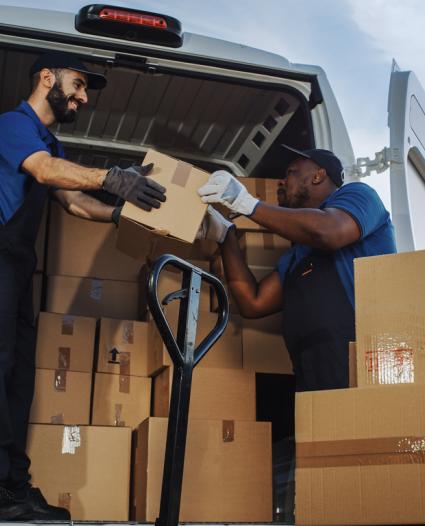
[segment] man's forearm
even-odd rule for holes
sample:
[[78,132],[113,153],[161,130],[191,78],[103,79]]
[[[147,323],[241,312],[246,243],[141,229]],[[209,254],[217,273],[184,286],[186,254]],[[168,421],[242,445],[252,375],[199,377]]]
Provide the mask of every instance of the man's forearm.
[[62,205],[70,214],[86,219],[102,222],[111,222],[112,218],[113,206],[107,205],[85,193],[77,191],[70,191],[58,190],[54,193],[56,197]]
[[44,184],[57,187],[68,190],[86,190],[101,189],[107,172],[107,169],[87,168],[60,158],[48,157],[43,162],[42,168],[40,171],[40,176],[36,178]]

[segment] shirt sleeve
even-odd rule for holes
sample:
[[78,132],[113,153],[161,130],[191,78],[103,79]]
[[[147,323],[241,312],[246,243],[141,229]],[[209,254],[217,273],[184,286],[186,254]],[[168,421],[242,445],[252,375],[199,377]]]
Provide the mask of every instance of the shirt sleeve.
[[326,203],[325,208],[335,208],[340,209],[346,212],[355,220],[359,227],[361,232],[361,238],[366,237],[383,225],[389,219],[389,214],[376,191],[371,187],[364,183],[349,183],[333,194]]
[[45,151],[50,153],[48,148],[40,137],[35,123],[27,115],[16,112],[9,112],[4,114],[0,118],[0,156],[7,161],[14,170],[18,171],[27,157],[39,151]]

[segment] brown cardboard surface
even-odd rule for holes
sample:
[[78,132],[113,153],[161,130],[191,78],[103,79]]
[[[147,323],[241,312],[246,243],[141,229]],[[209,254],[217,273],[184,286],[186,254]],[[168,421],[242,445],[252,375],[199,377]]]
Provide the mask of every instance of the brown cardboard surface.
[[[174,271],[172,267],[169,266],[164,268],[159,278],[157,291],[159,300],[162,301],[168,293],[179,291],[182,287],[182,273]],[[144,316],[148,309],[147,298],[147,293],[148,277],[150,269],[149,265],[144,265],[141,270],[139,280],[140,278],[140,296],[139,300],[140,316]],[[201,286],[201,290],[199,302],[199,311],[210,311],[211,303],[211,296],[210,287],[207,283],[203,282]],[[201,261],[191,262],[206,271],[209,271],[209,264]]]
[[[189,417],[193,419],[215,419],[256,421],[256,403],[255,394],[256,390],[255,379],[255,373],[236,369],[221,369],[196,367],[193,373]],[[153,416],[163,417],[168,415],[172,381],[172,367],[168,367],[153,379]]]
[[[272,520],[271,452],[271,425],[265,422],[232,422],[234,430],[233,440],[227,442],[223,440],[223,420],[191,420],[189,424],[186,451],[180,517],[180,522],[268,522]],[[134,520],[152,522],[158,516],[167,426],[167,419],[159,418],[150,418],[141,424],[138,431],[134,470]]]
[[357,353],[358,386],[407,383],[425,383],[425,288],[425,277],[423,270],[425,263],[425,251],[356,259],[355,265],[356,331]]
[[44,369],[64,369],[72,371],[91,372],[93,368],[93,359],[96,324],[96,320],[92,318],[41,312],[38,321],[37,341],[36,352],[36,367]]
[[32,484],[41,489],[48,502],[54,505],[69,503],[72,520],[127,521],[128,517],[131,430],[127,428],[47,425],[29,425],[29,431],[27,451],[31,459]]
[[117,230],[115,224],[91,221],[79,218],[68,213],[57,203],[52,203],[49,230],[49,246],[47,268],[48,275],[57,275],[129,281],[137,281],[138,274],[141,263],[116,249]]
[[92,377],[91,373],[60,370],[40,369],[36,369],[34,396],[29,419],[30,423],[79,424],[89,424],[90,402]]
[[357,374],[357,350],[355,342],[349,342],[349,387],[358,387]]
[[278,262],[283,253],[291,247],[291,243],[287,240],[277,235],[270,232],[244,232],[240,241],[240,245],[244,255],[246,263],[250,266],[255,266],[276,268]]
[[[193,243],[206,211],[207,205],[202,202],[197,192],[198,188],[207,182],[209,174],[189,164],[149,149],[144,160],[144,164],[154,163],[154,167],[149,176],[166,188],[166,202],[162,204],[160,208],[147,212],[129,203],[125,204],[121,214],[118,237],[118,248],[134,256],[137,254],[141,257],[152,252],[151,244],[155,244],[159,240],[154,238],[161,237],[160,242],[168,242],[165,237],[169,235],[172,246],[176,246]],[[135,243],[142,247],[140,252],[132,248]],[[136,224],[141,225],[139,229],[135,228]]]
[[149,417],[150,413],[151,383],[151,379],[147,378],[132,376],[125,376],[113,374],[96,373],[94,383],[94,391],[92,421],[92,425],[102,425],[122,427],[125,426],[135,429],[142,421]]
[[[230,368],[241,369],[243,365],[242,348],[242,338],[241,319],[236,316],[231,316],[225,332],[199,363],[196,367]],[[166,366],[172,365],[172,361],[165,345],[154,322],[150,321],[150,344],[148,348],[148,376],[154,376]],[[198,318],[196,345],[197,347],[213,329],[218,318],[217,314],[208,312],[200,311]],[[179,303],[175,302],[164,307],[166,318],[176,338],[177,331]]]
[[138,283],[123,281],[103,280],[62,276],[48,276],[46,310],[52,312],[94,317],[107,317],[125,319],[138,319]]
[[107,318],[102,318],[100,322],[100,330],[99,345],[97,361],[97,371],[105,373],[121,374],[144,377],[148,375],[148,323],[130,320],[122,320]]
[[425,497],[425,466],[424,462],[425,420],[425,385],[393,385],[378,389],[371,387],[302,393],[296,394],[296,421],[297,465],[317,467],[297,467],[296,472],[296,523],[302,525],[322,525],[423,524],[425,520],[425,508],[421,505]]
[[273,315],[258,319],[242,319],[242,326],[243,356],[243,366],[244,370],[265,373],[293,374],[293,368],[291,360],[282,335],[282,314],[278,313]]

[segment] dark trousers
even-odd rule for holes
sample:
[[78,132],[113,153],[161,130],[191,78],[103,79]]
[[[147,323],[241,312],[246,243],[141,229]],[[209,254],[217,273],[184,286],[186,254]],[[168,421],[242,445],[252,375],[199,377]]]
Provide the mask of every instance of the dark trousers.
[[29,485],[29,459],[25,453],[29,416],[34,390],[35,366],[35,329],[33,311],[32,286],[32,275],[33,265],[27,261],[20,260],[12,256],[7,252],[0,250],[0,485],[19,491]]

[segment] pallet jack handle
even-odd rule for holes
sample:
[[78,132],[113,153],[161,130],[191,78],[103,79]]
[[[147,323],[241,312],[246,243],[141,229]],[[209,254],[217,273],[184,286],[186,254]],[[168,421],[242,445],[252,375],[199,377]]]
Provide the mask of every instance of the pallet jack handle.
[[[229,307],[227,295],[223,285],[219,279],[197,267],[173,255],[165,254],[154,262],[150,272],[148,284],[148,303],[151,313],[172,360],[174,367],[167,436],[159,517],[156,520],[156,526],[177,526],[179,517],[189,410],[191,385],[193,369],[222,335],[227,325],[229,316]],[[199,345],[195,347],[201,288],[202,282],[206,282],[215,292],[218,302],[218,318],[215,326]],[[158,283],[161,272],[167,264],[182,272],[182,286],[180,290],[170,293],[160,302],[158,295]],[[176,300],[180,300],[177,335],[175,338],[161,306]]]

